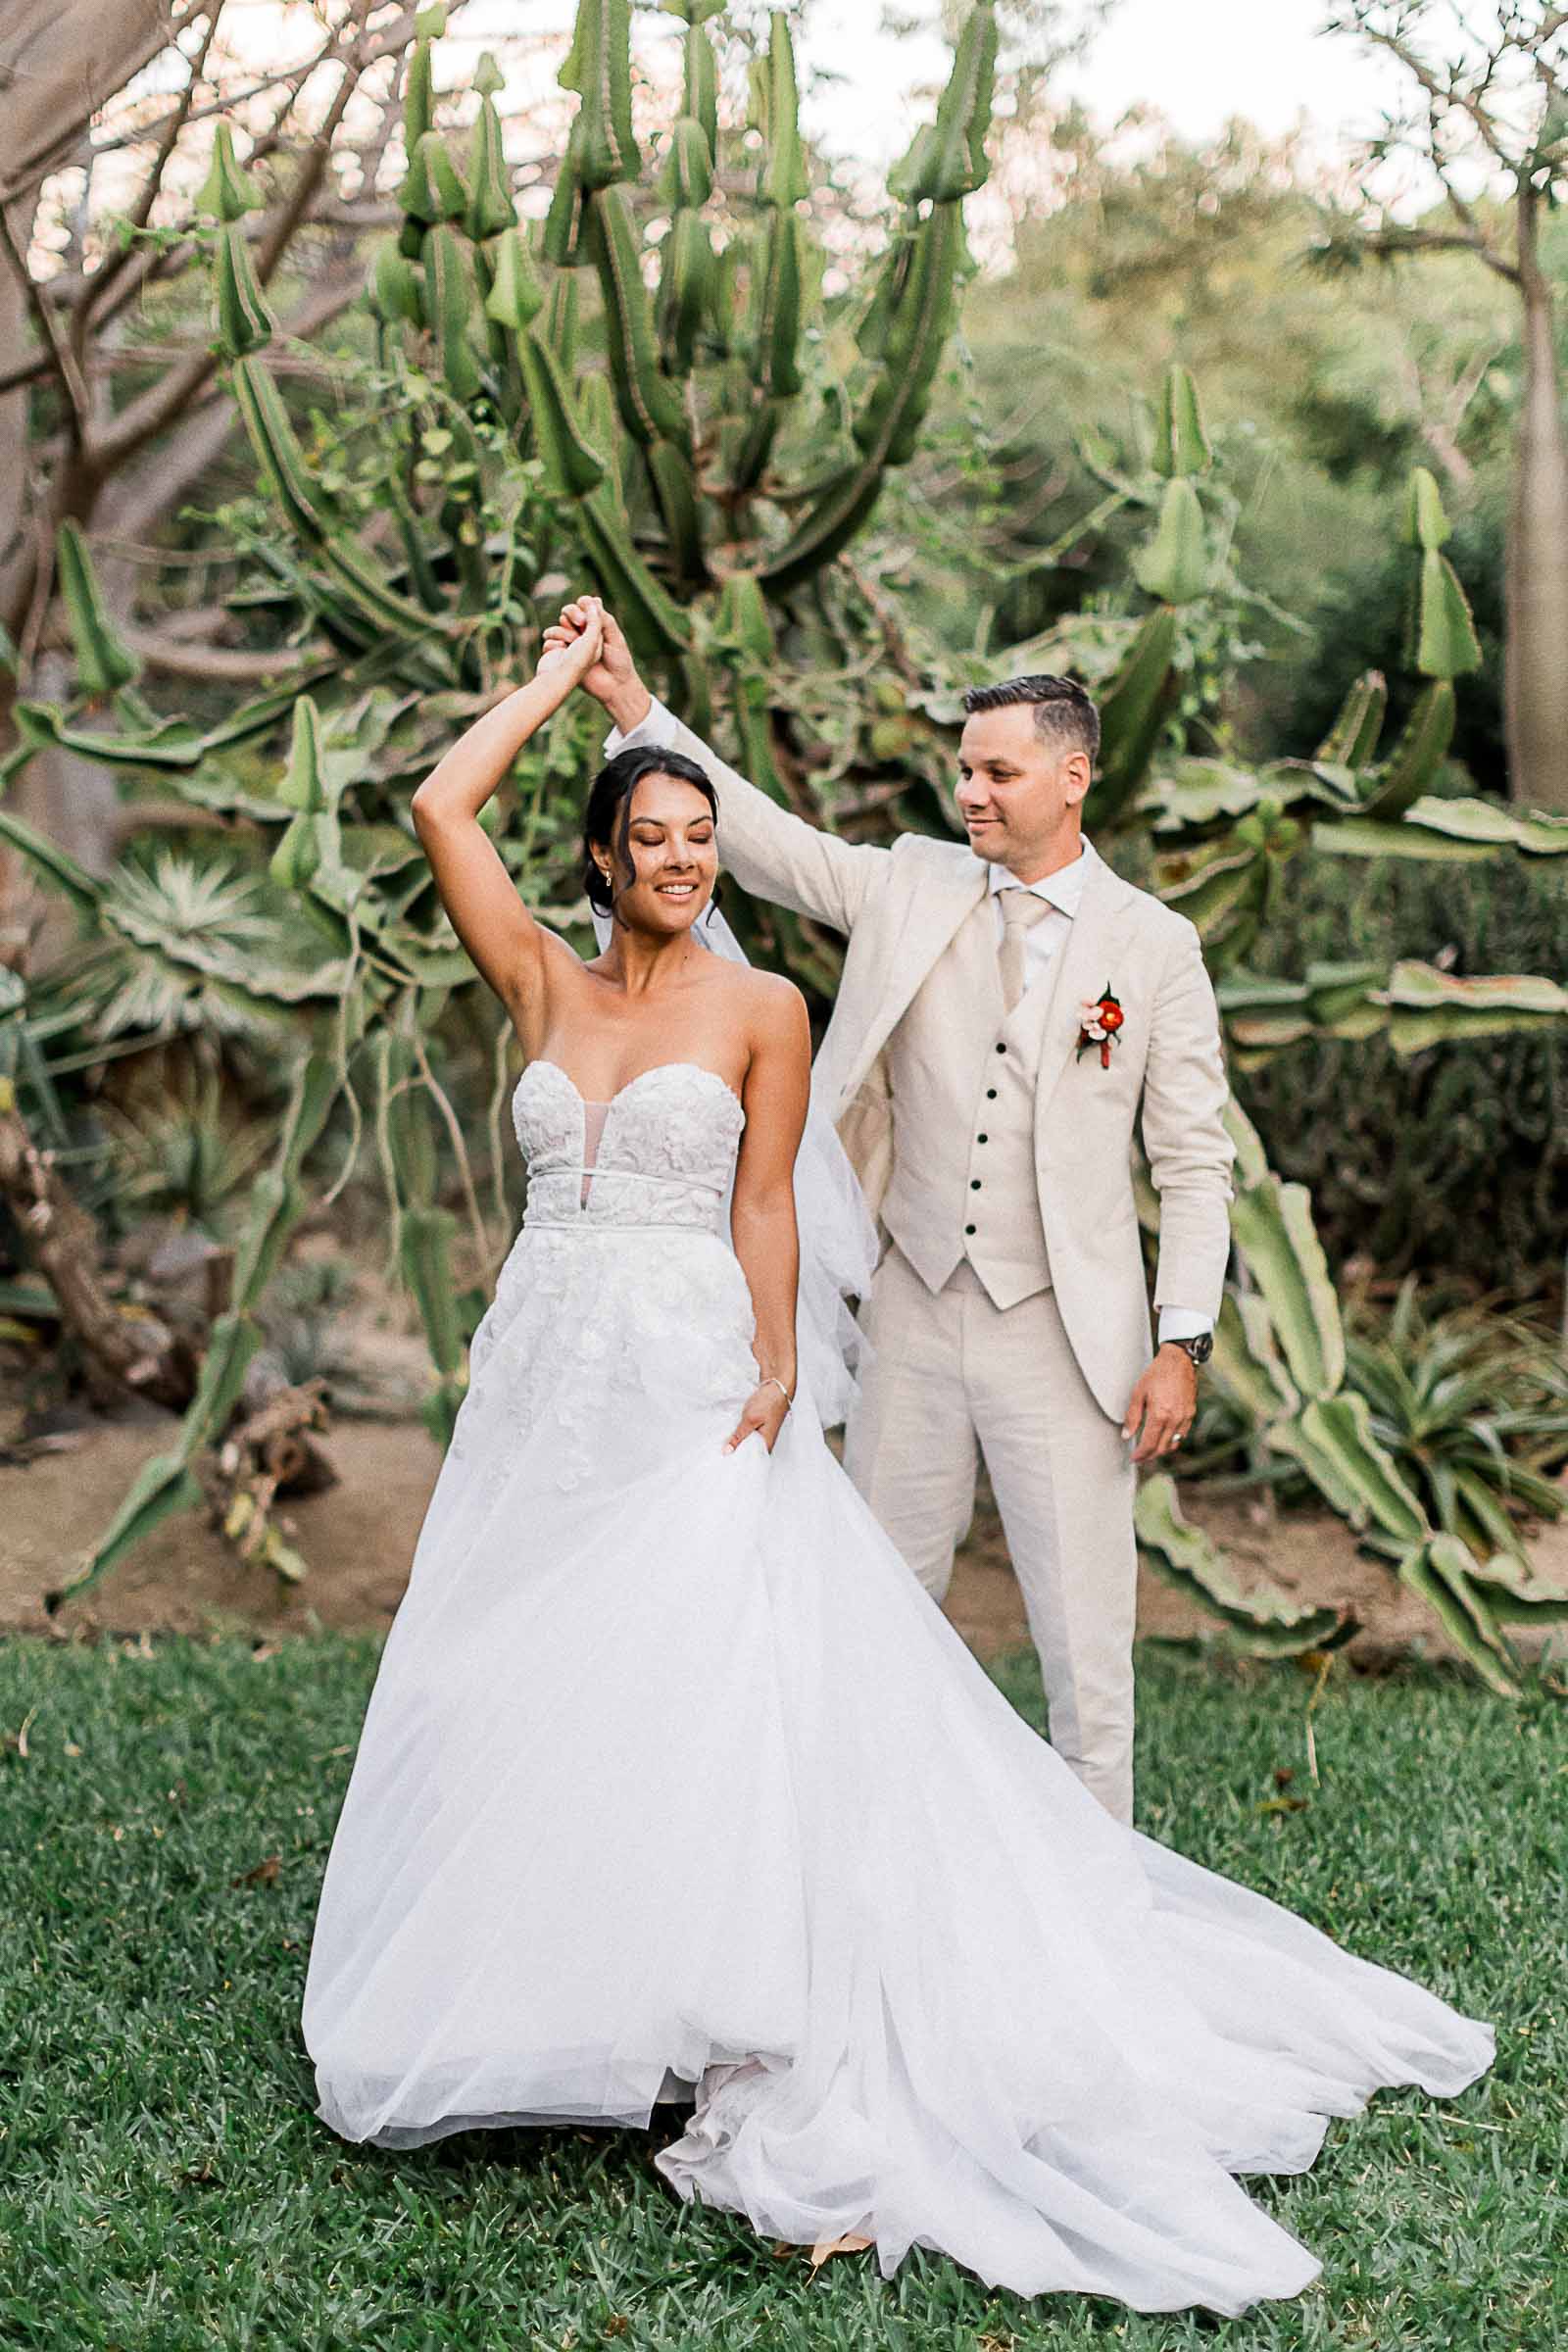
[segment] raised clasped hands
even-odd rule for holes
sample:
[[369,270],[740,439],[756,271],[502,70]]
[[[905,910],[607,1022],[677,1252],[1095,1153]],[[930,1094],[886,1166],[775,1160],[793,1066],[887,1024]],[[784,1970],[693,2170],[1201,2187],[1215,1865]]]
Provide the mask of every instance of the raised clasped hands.
[[585,684],[597,665],[601,663],[605,648],[607,617],[597,598],[581,598],[571,610],[576,616],[570,628],[556,623],[545,632],[544,648],[536,666],[536,676],[563,679],[569,686]]
[[579,641],[596,615],[601,633],[594,653],[578,682],[620,722],[640,715],[632,707],[648,698],[640,682],[631,650],[617,621],[597,597],[581,596],[563,606],[558,621],[545,630],[546,659],[557,648],[569,648]]

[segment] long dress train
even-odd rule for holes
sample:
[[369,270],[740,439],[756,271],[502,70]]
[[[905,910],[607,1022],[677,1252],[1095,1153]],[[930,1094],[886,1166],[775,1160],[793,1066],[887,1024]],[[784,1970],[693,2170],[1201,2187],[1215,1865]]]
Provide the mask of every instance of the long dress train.
[[718,1226],[745,1112],[718,1075],[684,1061],[644,1072],[596,1118],[563,1069],[537,1060],[518,1084],[513,1111],[531,1176],[525,1219],[471,1349],[471,1378],[376,1681],[325,1877],[303,2012],[323,2119],[347,2138],[408,2147],[470,2126],[590,2120],[644,2126],[660,2095],[692,2091],[690,2128],[658,2161],[678,2193],[740,2211],[770,2240],[869,2233],[887,2275],[913,2244],[946,2250],[991,2284],[1111,2295],[1143,2311],[1204,2305],[1223,2315],[1304,2288],[1320,2265],[1232,2176],[1309,2168],[1332,2116],[1352,2115],[1383,2084],[1455,2095],[1491,2064],[1494,2034],[1402,1975],[1362,1961],[1288,1911],[1116,1823],[1004,1700],[905,1566],[837,1464],[803,1399],[774,1447],[720,1448],[756,1377],[748,1285]]

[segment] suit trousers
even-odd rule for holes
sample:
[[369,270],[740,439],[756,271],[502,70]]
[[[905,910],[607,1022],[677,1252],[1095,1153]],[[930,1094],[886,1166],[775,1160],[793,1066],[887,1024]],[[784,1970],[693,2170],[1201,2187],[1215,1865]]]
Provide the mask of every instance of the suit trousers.
[[994,1305],[966,1259],[940,1293],[931,1293],[894,1244],[878,1267],[862,1316],[874,1353],[847,1431],[845,1462],[856,1486],[926,1590],[940,1602],[951,1581],[955,1550],[971,1523],[979,1456],[985,1460],[1042,1669],[1052,1745],[1118,1821],[1132,1822],[1134,1710],[1133,1645],[1137,1581],[1133,1511],[1136,1482],[1129,1445],[1093,1396],[1077,1363],[1051,1289],[1003,1310]]

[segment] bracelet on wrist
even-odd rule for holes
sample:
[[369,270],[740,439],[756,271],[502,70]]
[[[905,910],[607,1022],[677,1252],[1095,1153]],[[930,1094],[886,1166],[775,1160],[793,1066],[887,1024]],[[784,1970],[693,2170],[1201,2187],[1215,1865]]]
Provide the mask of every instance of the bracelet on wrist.
[[793,1397],[790,1391],[776,1375],[764,1375],[759,1385],[776,1387],[785,1400],[786,1410],[791,1409],[793,1404]]

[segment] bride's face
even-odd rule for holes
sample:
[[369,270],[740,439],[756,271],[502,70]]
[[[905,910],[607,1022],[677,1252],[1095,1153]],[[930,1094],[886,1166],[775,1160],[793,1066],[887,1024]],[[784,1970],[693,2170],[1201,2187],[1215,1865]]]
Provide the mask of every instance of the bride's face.
[[602,863],[608,861],[617,919],[636,929],[662,935],[689,929],[710,900],[717,874],[716,827],[707,797],[689,781],[652,772],[638,779],[614,847],[599,853]]

